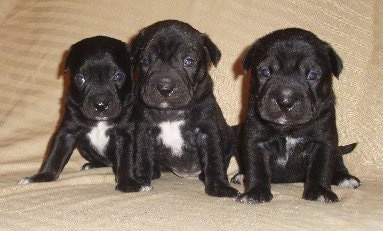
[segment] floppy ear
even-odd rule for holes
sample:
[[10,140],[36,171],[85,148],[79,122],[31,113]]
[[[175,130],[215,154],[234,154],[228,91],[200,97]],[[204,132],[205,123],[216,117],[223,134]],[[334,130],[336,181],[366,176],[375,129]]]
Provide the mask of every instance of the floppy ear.
[[328,44],[327,45],[327,52],[330,59],[331,68],[332,72],[336,78],[339,78],[339,76],[343,68],[343,63],[341,59],[337,54],[333,48]]
[[125,42],[126,49],[129,55],[130,55],[132,50],[130,44],[126,43]]
[[132,39],[131,44],[128,51],[130,53],[131,61],[134,63],[138,62],[138,58],[140,58],[136,56],[139,54],[139,50],[142,44],[143,37],[145,32],[145,29],[141,29],[137,35]]
[[69,67],[73,66],[74,58],[73,52],[72,49],[73,44],[67,52],[66,58],[65,59],[64,68],[64,72],[68,72],[69,71]]
[[205,48],[205,49],[209,55],[210,59],[214,66],[218,66],[217,65],[221,57],[221,53],[217,46],[216,46],[206,34],[202,34],[203,43]]
[[258,41],[251,45],[251,46],[247,51],[244,56],[243,60],[242,61],[242,66],[244,70],[245,71],[249,71],[251,67],[251,65],[255,60],[255,56],[257,52],[259,46],[259,42]]

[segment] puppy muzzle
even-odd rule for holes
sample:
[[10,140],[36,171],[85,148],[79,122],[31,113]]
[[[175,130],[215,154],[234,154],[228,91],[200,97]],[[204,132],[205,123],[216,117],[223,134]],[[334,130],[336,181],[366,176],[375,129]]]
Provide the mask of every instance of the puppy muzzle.
[[180,77],[170,77],[156,76],[152,76],[146,84],[142,88],[141,92],[140,92],[142,100],[145,104],[151,107],[162,109],[176,109],[188,105],[192,100],[193,96],[193,92],[191,86],[187,83]]
[[313,103],[309,96],[307,92],[297,89],[281,87],[270,89],[267,93],[261,97],[259,105],[259,112],[261,117],[267,121],[282,125],[297,125],[306,123],[313,119],[314,115]]
[[108,91],[103,91],[105,92],[100,92],[92,94],[87,95],[84,101],[83,109],[84,115],[90,119],[100,121],[112,119],[116,117],[120,114],[121,108],[121,103],[118,97],[114,92]]

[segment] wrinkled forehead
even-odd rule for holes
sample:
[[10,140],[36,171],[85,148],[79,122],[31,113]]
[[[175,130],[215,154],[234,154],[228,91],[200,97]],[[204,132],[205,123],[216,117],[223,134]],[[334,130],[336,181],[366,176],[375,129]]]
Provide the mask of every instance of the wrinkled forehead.
[[203,46],[203,42],[199,33],[199,32],[191,28],[182,28],[182,29],[175,27],[169,27],[167,28],[161,28],[155,31],[146,42],[145,47],[157,50],[158,51],[172,51],[182,47],[193,47],[196,49]]
[[100,52],[86,53],[79,53],[79,56],[77,56],[77,61],[72,64],[71,68],[70,68],[72,72],[99,71],[105,70],[120,69],[125,72],[128,71],[128,60],[123,57],[117,58],[109,52],[101,51]]
[[290,40],[286,41],[278,41],[269,46],[262,60],[272,60],[278,63],[280,67],[284,66],[285,67],[297,68],[297,66],[305,64],[310,65],[321,65],[325,58],[324,52],[314,44],[301,40]]
[[268,49],[266,55],[269,56],[278,57],[283,59],[287,59],[295,57],[312,57],[318,54],[317,50],[315,47],[315,45],[302,40],[284,40],[280,41],[277,41],[272,44]]
[[109,53],[103,53],[101,54],[96,54],[88,56],[87,57],[83,59],[82,66],[81,64],[80,69],[84,70],[87,69],[111,69],[116,68],[118,67],[117,63],[114,59],[112,55]]

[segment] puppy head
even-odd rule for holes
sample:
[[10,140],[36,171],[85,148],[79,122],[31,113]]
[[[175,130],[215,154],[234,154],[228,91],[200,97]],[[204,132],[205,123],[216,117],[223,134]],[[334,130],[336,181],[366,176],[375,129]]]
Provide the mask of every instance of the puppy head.
[[198,87],[208,76],[208,68],[210,63],[217,65],[220,59],[221,54],[215,44],[210,40],[208,36],[199,32],[188,24],[174,20],[165,20],[153,24],[141,30],[137,36],[132,40],[132,52],[133,60],[138,76],[140,100],[148,106],[159,109],[177,109],[186,106],[196,98]]
[[275,124],[286,125],[295,125],[305,123],[315,118],[324,110],[334,104],[335,98],[332,88],[332,75],[338,77],[343,67],[341,59],[335,52],[330,45],[321,40],[312,33],[308,31],[296,28],[291,28],[276,31],[261,38],[254,43],[246,55],[243,61],[243,67],[245,71],[251,69],[252,81],[251,93],[256,102],[253,109],[258,111],[258,114],[264,119]]
[[127,45],[123,42],[119,40],[103,36],[97,36],[82,40],[72,45],[66,60],[65,69],[70,74],[71,82],[68,94],[68,102],[78,108],[86,118],[94,120],[106,120],[115,118],[119,116],[124,105],[132,96],[132,83],[130,71],[130,60]]

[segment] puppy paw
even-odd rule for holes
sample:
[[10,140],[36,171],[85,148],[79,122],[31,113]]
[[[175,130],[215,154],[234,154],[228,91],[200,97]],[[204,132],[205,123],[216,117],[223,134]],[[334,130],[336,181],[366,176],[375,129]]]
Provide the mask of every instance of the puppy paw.
[[340,176],[336,179],[333,181],[335,181],[334,184],[338,186],[348,188],[352,188],[354,189],[359,187],[361,183],[360,184],[360,180],[357,177],[347,174]]
[[116,185],[115,189],[120,191],[123,192],[136,192],[147,191],[151,191],[147,189],[150,187],[151,189],[151,186],[144,186],[142,185],[138,182],[134,180],[126,180],[128,181],[120,182]]
[[230,181],[231,182],[235,184],[241,184],[239,185],[243,184],[244,175],[240,173],[238,173],[232,177]]
[[95,168],[106,167],[106,165],[100,163],[96,163],[88,162],[89,163],[85,163],[81,168],[81,171],[88,170]]
[[273,196],[270,190],[271,189],[255,189],[255,188],[251,190],[242,194],[235,200],[238,202],[252,204],[260,203],[269,202],[272,200]]
[[18,184],[22,185],[26,185],[27,184],[32,183],[32,180],[31,182],[30,177],[26,177],[24,178],[19,180],[18,183]]
[[209,185],[211,186],[206,186],[206,188],[205,190],[208,195],[218,197],[235,197],[239,195],[240,193],[238,190],[226,184],[220,183],[219,184]]
[[57,179],[57,177],[55,173],[47,173],[41,172],[43,173],[39,173],[30,177],[26,177],[18,181],[18,184],[23,185],[30,184],[28,183],[41,182],[46,182],[53,181]]
[[322,186],[318,186],[320,187],[317,187],[305,190],[303,194],[302,198],[307,200],[323,202],[327,203],[331,202],[335,202],[339,201],[339,200],[336,194],[330,190]]
[[153,190],[153,187],[149,185],[147,186],[141,186],[140,190],[138,191],[143,192],[148,192]]

